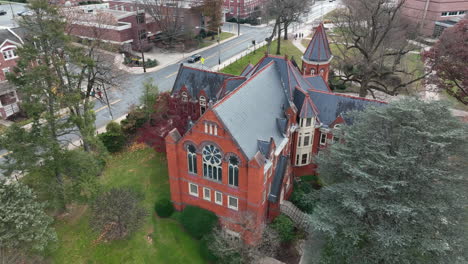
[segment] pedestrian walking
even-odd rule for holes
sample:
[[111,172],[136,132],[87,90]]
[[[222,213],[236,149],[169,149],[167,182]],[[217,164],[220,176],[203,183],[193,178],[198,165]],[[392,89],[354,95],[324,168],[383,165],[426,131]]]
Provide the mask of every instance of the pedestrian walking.
[[99,87],[98,89],[97,87],[97,94],[100,100],[104,99],[102,97],[102,92]]

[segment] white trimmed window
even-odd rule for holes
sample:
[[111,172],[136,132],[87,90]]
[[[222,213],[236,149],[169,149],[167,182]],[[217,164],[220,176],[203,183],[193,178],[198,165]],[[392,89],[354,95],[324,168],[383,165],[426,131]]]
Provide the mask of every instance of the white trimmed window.
[[212,145],[206,145],[203,149],[202,153],[203,155],[203,176],[209,179],[215,180],[218,181],[222,181],[222,157],[221,153],[219,149]]
[[205,123],[205,133],[206,133],[217,136],[218,134],[218,132],[217,125],[212,123],[206,122]]
[[204,96],[200,96],[199,98],[200,110],[200,115],[204,114],[206,110],[206,98]]
[[187,148],[187,153],[188,167],[188,171],[191,173],[197,174],[197,163],[196,150],[194,146],[193,145],[189,145]]
[[215,191],[215,203],[219,205],[223,205],[223,196],[221,192]]
[[309,146],[310,142],[310,132],[306,133],[305,133],[303,145],[305,148],[305,146]]
[[306,127],[310,127],[312,122],[312,118],[307,118],[306,121]]
[[192,183],[188,183],[189,187],[189,194],[193,196],[198,197],[198,185]]
[[184,102],[188,102],[188,96],[186,92],[182,92],[182,101]]
[[321,133],[320,139],[320,143],[321,145],[325,145],[326,143],[327,134],[323,133]]
[[9,60],[12,59],[17,58],[16,50],[14,49],[9,49],[11,50],[7,50],[2,52],[5,60]]
[[209,188],[203,187],[203,199],[206,200],[211,201],[211,190]]
[[228,196],[228,207],[229,209],[238,210],[238,198],[230,196]]

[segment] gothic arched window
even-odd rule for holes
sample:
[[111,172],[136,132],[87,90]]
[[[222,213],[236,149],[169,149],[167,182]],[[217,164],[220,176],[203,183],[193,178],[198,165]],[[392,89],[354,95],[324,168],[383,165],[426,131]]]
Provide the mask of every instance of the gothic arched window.
[[235,186],[238,187],[239,169],[238,164],[239,166],[239,161],[237,157],[233,156],[232,155],[229,159],[229,164],[228,166],[229,170],[228,181],[229,185]]
[[210,145],[206,145],[203,149],[202,153],[203,155],[203,173],[204,177],[215,180],[220,181],[222,181],[222,156],[220,150],[215,147],[216,146]]
[[196,174],[197,172],[197,165],[196,150],[194,146],[193,145],[189,145],[187,148],[187,152],[188,168],[188,172]]

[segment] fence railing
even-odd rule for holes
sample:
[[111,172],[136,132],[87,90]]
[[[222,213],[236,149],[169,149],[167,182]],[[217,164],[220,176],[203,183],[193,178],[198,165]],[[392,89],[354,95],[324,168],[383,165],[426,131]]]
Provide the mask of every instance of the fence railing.
[[297,226],[306,230],[309,228],[309,224],[310,224],[309,220],[309,216],[305,213],[303,212],[292,203],[289,201],[283,200],[280,205],[280,211],[291,219]]

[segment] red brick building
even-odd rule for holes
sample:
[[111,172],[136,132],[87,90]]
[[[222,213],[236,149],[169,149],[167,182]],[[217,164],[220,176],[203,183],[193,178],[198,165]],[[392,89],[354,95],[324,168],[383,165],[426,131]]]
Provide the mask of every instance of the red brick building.
[[134,49],[138,49],[141,40],[142,45],[146,45],[148,35],[158,31],[156,24],[153,19],[142,10],[129,11],[112,9],[113,6],[108,3],[104,4],[87,5],[71,7],[66,10],[70,22],[68,29],[70,34],[85,39],[98,39],[120,45],[130,43]]
[[462,17],[466,15],[468,11],[468,1],[464,0],[406,0],[402,8],[402,14],[415,23],[420,25],[421,29],[421,33],[427,36],[439,36],[444,27],[451,24],[452,19]]
[[[181,210],[187,205],[194,205],[215,212],[225,228],[242,237],[247,243],[255,243],[265,223],[278,215],[280,203],[291,195],[294,177],[315,174],[312,158],[318,151],[340,140],[332,135],[344,123],[350,122],[344,114],[349,111],[362,109],[370,104],[383,104],[381,102],[332,93],[327,84],[328,72],[331,54],[322,25],[320,25],[303,57],[304,71],[298,68],[296,63],[289,58],[267,55],[256,65],[249,65],[240,76],[235,76],[181,66],[172,91],[172,96],[179,99],[177,107],[183,108],[192,120],[186,133],[182,135],[175,129],[165,138],[172,200],[177,210]],[[242,227],[246,215],[251,216],[254,228],[249,231]]]
[[14,87],[9,84],[6,79],[6,73],[11,72],[16,65],[18,58],[16,51],[17,48],[21,46],[23,42],[22,38],[23,32],[20,28],[6,28],[4,29],[0,29],[0,50],[2,54],[0,57],[0,67],[2,71],[0,73],[0,118],[5,119],[15,113],[19,112],[19,99]]
[[264,0],[225,0],[224,3],[224,8],[226,12],[226,16],[229,17],[235,17],[246,18],[250,17],[255,10],[257,8],[258,8],[262,9],[266,3],[268,1]]

